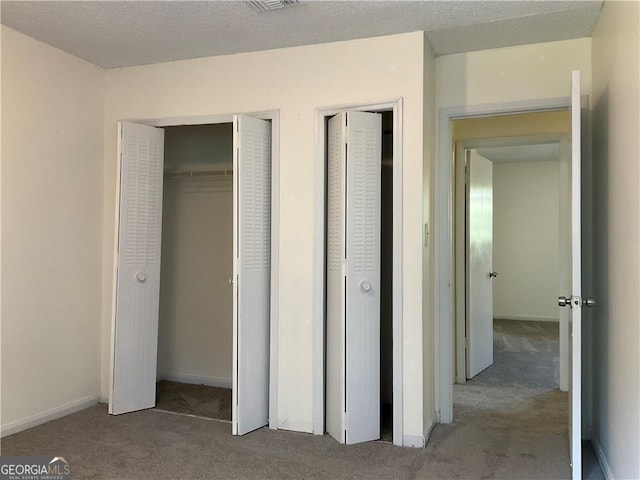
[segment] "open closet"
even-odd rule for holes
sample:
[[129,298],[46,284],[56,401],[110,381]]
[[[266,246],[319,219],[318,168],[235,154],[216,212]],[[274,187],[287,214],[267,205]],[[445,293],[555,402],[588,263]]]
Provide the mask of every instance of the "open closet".
[[228,419],[230,411],[233,435],[242,435],[269,423],[272,289],[272,194],[273,120],[277,115],[265,114],[266,119],[245,115],[229,115],[226,122],[192,123],[176,126],[176,120],[153,121],[153,125],[120,121],[118,132],[118,153],[116,237],[114,256],[114,292],[109,413],[116,415],[156,406],[156,383],[160,380],[160,396],[173,395],[173,407],[184,413]]
[[231,421],[233,319],[233,172],[233,123],[165,127],[161,266],[156,407],[160,409]]

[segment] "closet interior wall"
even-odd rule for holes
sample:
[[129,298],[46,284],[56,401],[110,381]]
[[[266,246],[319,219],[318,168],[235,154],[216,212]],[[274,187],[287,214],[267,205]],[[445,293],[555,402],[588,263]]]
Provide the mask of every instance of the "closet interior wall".
[[233,176],[232,172],[233,140],[232,123],[221,124],[165,127],[165,169],[163,207],[162,252],[158,345],[158,379],[231,388],[232,376],[232,313],[233,291],[229,281],[232,277],[233,238]]

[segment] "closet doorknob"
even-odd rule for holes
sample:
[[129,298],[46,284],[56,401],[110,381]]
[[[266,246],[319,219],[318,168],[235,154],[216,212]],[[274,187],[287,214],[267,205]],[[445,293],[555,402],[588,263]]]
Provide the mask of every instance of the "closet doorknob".
[[138,272],[135,274],[135,278],[138,283],[144,283],[146,280],[146,274],[143,272]]

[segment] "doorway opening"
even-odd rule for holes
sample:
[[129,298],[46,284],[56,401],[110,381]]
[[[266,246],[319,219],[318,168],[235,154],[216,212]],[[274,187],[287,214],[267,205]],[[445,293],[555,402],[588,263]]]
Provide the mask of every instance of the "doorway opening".
[[161,266],[156,405],[157,409],[227,421],[232,421],[233,268],[233,123],[164,127],[165,135],[162,236],[162,262]]
[[327,433],[340,442],[348,444],[380,439],[401,444],[401,408],[397,403],[401,390],[397,375],[399,369],[397,337],[397,311],[394,307],[399,285],[395,284],[398,271],[397,233],[399,205],[395,203],[401,160],[398,137],[398,104],[391,107],[322,112],[322,146],[324,222],[323,298],[322,335],[322,390],[321,433]]
[[[561,170],[561,153],[566,159],[570,154],[566,147],[569,140],[564,132],[550,134],[464,140],[459,134],[455,144],[455,319],[453,327],[455,332],[455,383],[464,383],[494,365],[494,328],[500,327],[499,335],[506,342],[505,332],[513,330],[503,321],[525,322],[523,333],[530,327],[559,338],[550,338],[560,349],[548,373],[549,381],[564,391],[568,390],[567,322],[560,322],[555,293],[562,290],[568,273],[559,260],[560,250],[568,248],[566,222],[560,222],[561,207],[567,205],[568,199],[560,195],[568,190],[562,189]],[[528,121],[526,115],[520,115],[510,121]],[[503,344],[495,346],[504,354]],[[475,128],[483,126],[481,121],[476,123]],[[533,322],[551,322],[546,325]],[[472,136],[474,131],[462,135]],[[552,114],[562,116],[565,112]]]
[[[563,268],[561,248],[563,227],[568,227],[566,219],[560,222],[562,205],[561,194],[568,191],[567,178],[561,179],[561,146],[567,139],[560,138],[489,139],[482,142],[459,142],[456,149],[455,168],[463,174],[456,176],[456,186],[462,186],[462,191],[456,190],[455,267],[456,320],[454,324],[456,384],[453,388],[453,414],[459,427],[469,431],[484,432],[487,438],[497,438],[504,431],[526,445],[541,443],[546,447],[527,446],[526,454],[536,457],[546,448],[566,452],[569,421],[568,371],[568,320],[557,306],[557,292],[561,291]],[[561,467],[569,470],[569,458],[557,457]],[[560,383],[561,372],[564,384]]]
[[[124,122],[119,123],[116,234],[112,339],[112,378],[108,413],[120,414],[156,406],[156,380],[160,380],[158,391],[181,409],[200,410],[180,412],[231,420],[233,435],[241,435],[268,424],[276,406],[273,393],[278,386],[273,359],[277,348],[271,332],[277,329],[277,270],[278,182],[277,113],[144,121],[140,123]],[[194,389],[198,389],[198,398],[193,399]],[[187,396],[193,404],[184,405]]]

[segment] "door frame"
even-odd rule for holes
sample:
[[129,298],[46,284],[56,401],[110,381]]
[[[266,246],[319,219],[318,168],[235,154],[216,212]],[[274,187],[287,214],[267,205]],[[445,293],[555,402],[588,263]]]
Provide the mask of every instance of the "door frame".
[[[280,110],[270,110],[255,112],[239,112],[231,114],[218,114],[194,116],[184,116],[142,119],[123,119],[119,120],[158,127],[228,123],[232,123],[234,115],[246,115],[265,120],[270,120],[272,125],[271,152],[271,245],[270,332],[269,399],[269,429],[277,429],[278,371],[278,343],[279,321],[279,263],[280,209]],[[110,369],[109,398],[113,397],[113,387],[115,340],[117,269],[117,252],[119,228],[120,191],[121,187],[120,162],[118,157],[116,170],[115,227],[114,257],[113,273]]]
[[[463,226],[460,222],[466,212],[467,206],[465,202],[453,197],[453,213],[452,234],[455,243],[453,253],[455,284],[453,294],[455,307],[453,312],[455,344],[454,348],[455,370],[454,384],[464,384],[467,380],[465,341],[465,329],[468,321],[466,313],[467,294],[467,285],[466,280],[467,268],[466,261],[456,263],[455,258],[465,258],[465,250],[466,232],[458,232],[458,228]],[[560,157],[562,153],[562,143],[571,135],[567,134],[537,134],[528,136],[516,136],[461,140],[453,143],[452,152],[456,152],[452,162],[453,181],[458,185],[465,182],[465,171],[460,165],[458,159],[458,151],[466,152],[466,150],[493,147],[503,147],[553,143],[558,145]],[[568,325],[564,325],[560,322],[559,342],[560,346],[559,366],[560,370],[560,389],[566,391],[566,384],[563,389],[563,384],[568,383],[568,354],[566,350],[569,339],[567,333]]]
[[393,111],[393,243],[392,276],[393,286],[392,290],[393,374],[393,445],[403,446],[403,346],[402,342],[403,328],[402,300],[403,284],[403,255],[402,251],[403,239],[403,205],[402,201],[403,157],[402,141],[403,115],[403,97],[393,100],[384,102],[364,103],[318,108],[315,115],[316,138],[315,157],[316,163],[315,222],[316,242],[314,248],[314,289],[313,324],[313,434],[324,435],[325,431],[325,331],[325,268],[326,256],[325,251],[326,237],[325,233],[326,167],[326,138],[325,119],[343,111]]
[[453,423],[453,395],[454,373],[453,327],[456,298],[452,283],[455,269],[454,256],[455,249],[454,238],[454,212],[453,183],[455,179],[453,172],[453,146],[451,126],[453,120],[477,117],[567,109],[571,107],[571,97],[555,98],[497,104],[471,105],[439,109],[436,136],[436,154],[434,186],[436,232],[435,236],[434,275],[435,281],[434,304],[436,362],[437,366],[436,395],[436,417],[439,423]]

